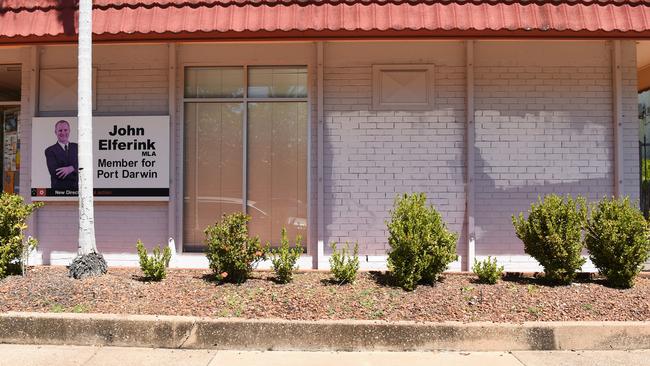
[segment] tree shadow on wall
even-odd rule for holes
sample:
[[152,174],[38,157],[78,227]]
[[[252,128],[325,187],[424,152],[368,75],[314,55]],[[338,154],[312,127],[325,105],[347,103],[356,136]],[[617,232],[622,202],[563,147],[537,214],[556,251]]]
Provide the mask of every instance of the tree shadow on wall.
[[[597,119],[586,121],[579,110],[574,114],[570,111],[559,117],[543,111],[520,113],[515,113],[495,116],[494,126],[477,126],[477,136],[480,129],[487,129],[483,133],[495,134],[497,140],[487,148],[474,146],[475,170],[475,219],[478,255],[523,255],[523,245],[515,236],[511,221],[511,215],[526,212],[539,196],[554,193],[561,195],[583,195],[592,201],[613,193],[613,168],[610,162],[612,152],[610,127]],[[392,192],[379,199],[355,197],[355,193],[364,192],[364,185],[382,186],[375,181],[357,183],[339,184],[340,169],[351,166],[362,172],[371,165],[356,162],[357,157],[345,150],[354,151],[362,133],[352,133],[346,137],[346,145],[340,140],[330,140],[327,125],[325,136],[324,178],[326,187],[324,208],[325,234],[328,240],[367,240],[370,246],[373,237],[380,237],[377,232],[385,229],[383,207],[389,207],[396,193]],[[452,215],[459,215],[451,199],[446,199],[444,193],[440,196],[449,201],[441,204],[436,196],[440,184],[450,184],[459,178],[451,176],[461,169],[464,188],[455,194],[463,197],[466,190],[465,155],[464,145],[457,147],[464,152],[453,159],[446,158],[442,165],[436,159],[436,153],[430,153],[430,165],[420,168],[432,178],[407,186],[396,186],[395,190],[428,192],[428,200],[443,212],[449,206]],[[376,167],[385,167],[392,154],[403,154],[406,147],[396,146],[394,140],[386,141],[386,145],[372,148],[385,150],[386,160],[377,160]],[[462,225],[454,224],[456,230],[461,230],[458,245],[458,253],[462,255],[465,266],[467,220],[463,218]],[[515,142],[502,139],[499,131],[507,133],[506,129],[518,129],[522,131]],[[364,220],[362,224],[345,223],[342,214],[350,215],[345,209],[359,213],[353,222]],[[393,160],[389,166],[394,168],[409,167],[409,161]],[[431,148],[439,150],[438,140],[432,135],[432,139],[422,142]],[[586,151],[597,151],[597,156],[587,157]],[[422,122],[421,130],[430,128],[428,122]],[[393,180],[404,178],[395,172]],[[588,169],[583,173],[581,160]],[[532,129],[537,135],[526,135]],[[562,137],[555,137],[560,131]],[[585,155],[578,158],[576,154]]]
[[[550,194],[557,194],[563,196],[570,195],[574,197],[581,195],[591,202],[613,194],[613,167],[609,166],[606,172],[584,174],[587,178],[580,178],[578,174],[569,175],[565,170],[578,170],[580,167],[563,167],[563,171],[557,172],[558,161],[549,160],[542,162],[543,158],[537,159],[538,165],[520,167],[523,171],[521,177],[517,177],[518,173],[498,172],[505,167],[501,164],[493,167],[477,147],[473,149],[476,163],[475,176],[475,221],[476,255],[524,255],[523,244],[515,235],[512,223],[512,215],[518,215],[521,211],[526,217],[532,203],[536,203],[538,198]],[[513,175],[516,177],[503,178],[502,174]],[[531,175],[541,178],[521,178]],[[607,148],[609,156],[611,149]],[[552,178],[546,178],[550,173]]]

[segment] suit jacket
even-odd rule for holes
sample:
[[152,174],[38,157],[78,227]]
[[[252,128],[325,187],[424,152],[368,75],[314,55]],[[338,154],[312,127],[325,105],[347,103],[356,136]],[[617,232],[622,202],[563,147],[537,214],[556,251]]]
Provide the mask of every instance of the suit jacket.
[[[45,150],[45,155],[48,169],[51,179],[51,189],[70,190],[78,190],[78,144],[69,142],[68,147],[68,153],[57,142]],[[63,179],[58,178],[56,174],[56,169],[68,166],[73,166],[75,170]]]

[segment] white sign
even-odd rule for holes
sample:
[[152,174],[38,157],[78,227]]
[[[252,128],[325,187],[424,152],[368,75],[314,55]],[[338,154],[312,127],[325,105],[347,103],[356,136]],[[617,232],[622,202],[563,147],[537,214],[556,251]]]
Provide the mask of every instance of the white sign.
[[[93,181],[95,197],[128,197],[130,201],[135,197],[145,200],[168,200],[169,192],[169,116],[118,116],[116,117],[93,117]],[[32,120],[32,200],[57,200],[78,195],[78,153],[77,136],[78,126],[76,117],[37,117]]]

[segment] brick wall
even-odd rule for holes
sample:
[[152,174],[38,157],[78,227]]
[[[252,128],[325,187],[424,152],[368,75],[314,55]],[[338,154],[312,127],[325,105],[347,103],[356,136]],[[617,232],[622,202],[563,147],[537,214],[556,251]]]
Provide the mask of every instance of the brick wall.
[[[405,192],[425,192],[431,204],[437,207],[453,231],[462,233],[465,205],[464,171],[465,75],[462,42],[424,43],[414,42],[405,44],[383,43],[351,43],[327,44],[325,51],[325,115],[324,198],[325,242],[358,242],[360,253],[368,255],[385,255],[387,247],[386,221],[396,195]],[[436,96],[435,109],[423,112],[371,111],[371,67],[372,63],[435,63],[434,89]],[[460,245],[461,253],[465,246]]]
[[[496,42],[481,42],[477,44],[475,75],[476,109],[476,223],[478,255],[502,255],[523,254],[523,245],[514,235],[511,220],[511,214],[528,210],[530,204],[540,195],[551,193],[585,195],[592,200],[613,194],[613,163],[612,86],[610,45],[606,42],[542,42],[529,44]],[[638,198],[638,191],[631,188],[638,170],[635,147],[636,131],[632,139],[631,132],[636,129],[636,121],[627,114],[625,121],[625,176],[628,194]],[[626,111],[637,101],[629,69],[626,75]],[[626,66],[634,63],[634,58],[627,57]]]
[[[363,254],[385,254],[387,248],[385,223],[395,195],[401,192],[423,191],[439,209],[453,231],[463,232],[465,208],[464,181],[464,95],[465,91],[464,48],[458,43],[429,43],[426,51],[421,43],[413,42],[399,45],[384,43],[330,43],[326,48],[325,93],[325,209],[326,241],[358,241]],[[512,213],[526,210],[538,195],[553,192],[563,194],[583,194],[593,200],[613,193],[613,154],[611,56],[609,42],[476,42],[475,69],[476,145],[474,151],[476,162],[476,211],[477,255],[523,255],[523,245],[514,235],[511,220]],[[434,86],[436,93],[435,108],[427,112],[379,112],[371,110],[371,64],[433,63],[436,68]],[[624,42],[624,120],[625,193],[638,198],[635,107],[636,103],[634,42]],[[459,254],[464,255],[466,238],[459,239]]]

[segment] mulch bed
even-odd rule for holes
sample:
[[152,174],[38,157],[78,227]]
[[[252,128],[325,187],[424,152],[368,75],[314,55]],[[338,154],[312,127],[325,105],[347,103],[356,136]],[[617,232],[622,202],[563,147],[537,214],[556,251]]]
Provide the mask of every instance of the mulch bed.
[[65,267],[40,266],[29,269],[26,277],[10,276],[0,281],[0,311],[73,312],[179,315],[222,317],[301,319],[307,320],[328,319],[369,319],[391,321],[487,321],[500,322],[594,320],[619,321],[650,321],[650,277],[639,277],[632,289],[623,290],[606,287],[600,279],[585,278],[569,286],[550,286],[541,279],[531,276],[510,276],[493,286],[475,283],[475,276],[467,274],[445,274],[435,286],[420,285],[413,293],[389,285],[388,275],[380,272],[362,272],[353,285],[339,285],[330,281],[330,274],[325,272],[305,272],[296,274],[293,283],[285,285],[274,283],[272,272],[256,271],[246,283],[240,285],[216,283],[208,270],[170,270],[167,278],[160,283],[143,281],[138,268],[110,268],[106,276],[81,280],[69,279]]

